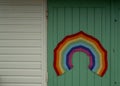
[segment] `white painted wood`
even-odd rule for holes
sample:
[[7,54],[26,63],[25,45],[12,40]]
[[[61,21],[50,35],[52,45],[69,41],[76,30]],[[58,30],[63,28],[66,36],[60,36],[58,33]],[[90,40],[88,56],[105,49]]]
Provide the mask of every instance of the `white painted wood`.
[[45,11],[46,13],[46,4],[45,0],[0,0],[0,86],[47,86],[46,78],[47,70],[47,58],[46,60],[47,54],[47,42],[46,16]]
[[41,43],[41,40],[0,40],[0,47],[40,47]]
[[39,6],[43,5],[43,0],[0,0],[0,4],[3,5],[10,5],[15,6],[13,5],[17,6],[21,5],[19,6],[24,5],[22,6],[26,5],[24,6],[29,5],[39,5]]
[[26,56],[26,54],[28,55],[31,54],[29,55],[34,54],[39,55],[43,53],[41,53],[42,49],[38,47],[36,48],[35,46],[35,48],[21,47],[12,47],[14,48],[4,47],[5,48],[1,47],[0,50],[0,54],[3,55],[7,55],[5,54],[10,55],[8,54],[12,55],[16,55],[16,54],[20,55],[25,54]]
[[15,84],[17,83],[13,84],[9,83],[9,84],[0,83],[0,86],[42,86],[42,84]]
[[37,24],[33,25],[34,24],[30,25],[0,25],[1,26],[0,29],[0,33],[6,33],[4,32],[9,33],[37,33],[35,32],[40,33],[41,31],[40,27],[41,28],[42,27],[41,24]]
[[42,23],[41,19],[39,18],[32,19],[34,18],[30,19],[27,19],[23,18],[25,19],[19,18],[20,19],[14,18],[11,19],[7,18],[3,18],[5,19],[1,18],[0,25],[2,24],[6,24],[4,25],[9,24],[15,24],[13,25],[20,24],[24,24],[22,25],[29,24],[38,24]]
[[4,82],[9,83],[29,83],[27,84],[32,83],[43,83],[39,81],[43,81],[41,79],[43,78],[39,77],[35,77],[27,76],[22,77],[24,76],[0,76],[1,77],[0,80],[0,84],[1,82],[6,83]]
[[[35,13],[33,12],[35,11],[39,11],[41,13],[41,11],[43,8],[42,2],[41,5],[39,2],[39,5],[14,5],[11,4],[9,5],[4,6],[6,5],[0,5],[0,10],[4,11],[2,12],[7,12],[12,11],[10,12],[11,14],[13,10],[14,13],[15,11],[20,12],[23,11],[21,12],[26,11],[28,11],[26,12],[31,11],[31,13]],[[16,4],[18,3],[18,0],[16,2]],[[11,0],[10,2],[12,3]],[[14,2],[13,1],[13,3],[14,3]],[[21,11],[19,11],[19,10],[20,10]],[[41,14],[41,15],[42,15],[43,14]],[[33,10],[34,10],[34,11],[33,11]]]
[[22,77],[27,76],[37,76],[42,77],[42,70],[40,69],[0,69],[0,75],[4,76],[9,75],[10,76],[14,75],[12,76],[24,76]]
[[0,62],[0,69],[3,69],[1,68],[6,69],[41,69],[42,67],[41,68],[41,63],[39,62]]
[[42,36],[40,35],[43,33],[0,33],[0,39],[2,40],[5,39],[3,40],[8,40],[12,39],[10,40],[15,39],[17,40],[22,39],[27,39],[25,40],[31,39],[35,39],[33,40],[38,39],[40,40]]
[[42,58],[42,56],[40,55],[0,55],[0,62],[41,62]]

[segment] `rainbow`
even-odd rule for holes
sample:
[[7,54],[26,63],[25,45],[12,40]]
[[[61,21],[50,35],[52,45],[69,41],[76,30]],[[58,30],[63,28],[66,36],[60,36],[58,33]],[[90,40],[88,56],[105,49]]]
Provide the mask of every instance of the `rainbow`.
[[77,33],[72,35],[67,36],[58,44],[54,50],[54,63],[53,65],[56,72],[58,76],[63,74],[64,72],[69,70],[73,68],[72,59],[72,57],[74,53],[80,51],[78,52],[83,52],[87,54],[89,58],[89,66],[88,66],[90,70],[94,72],[98,75],[102,77],[105,73],[107,69],[108,64],[107,59],[107,52],[103,47],[98,40],[90,35],[87,34],[82,31],[81,31]]

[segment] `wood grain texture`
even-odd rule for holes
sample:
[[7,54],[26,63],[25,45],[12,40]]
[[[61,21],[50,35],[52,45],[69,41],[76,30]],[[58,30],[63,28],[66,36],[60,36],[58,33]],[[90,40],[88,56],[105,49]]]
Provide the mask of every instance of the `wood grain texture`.
[[[81,52],[78,52],[73,55],[74,58],[73,59],[74,68],[63,75],[58,77],[55,72],[53,68],[53,65],[48,65],[48,71],[49,75],[48,86],[112,86],[111,83],[111,59],[111,44],[112,42],[114,46],[114,41],[112,41],[116,39],[109,40],[112,33],[114,37],[114,31],[112,32],[110,27],[110,4],[109,2],[111,1],[103,0],[99,2],[95,1],[88,1],[79,0],[81,1],[75,0],[76,1],[70,0],[66,0],[62,1],[58,0],[48,0],[48,10],[49,14],[48,19],[48,36],[49,38],[51,37],[54,43],[54,45],[52,44],[51,43],[50,39],[48,39],[48,47],[50,46],[50,50],[48,49],[48,56],[50,57],[48,61],[49,64],[53,64],[53,53],[51,53],[59,42],[66,36],[81,31],[81,30],[93,36],[98,39],[107,50],[108,54],[109,67],[104,77],[102,78],[91,72],[88,68],[89,61],[87,55]],[[52,74],[52,75],[49,74],[53,73]],[[50,68],[51,66],[51,70]]]
[[0,0],[0,86],[45,86],[46,82],[45,80],[46,76],[46,60],[45,62],[46,56],[46,33],[45,22],[45,1],[43,0],[10,0],[12,1],[6,0]]

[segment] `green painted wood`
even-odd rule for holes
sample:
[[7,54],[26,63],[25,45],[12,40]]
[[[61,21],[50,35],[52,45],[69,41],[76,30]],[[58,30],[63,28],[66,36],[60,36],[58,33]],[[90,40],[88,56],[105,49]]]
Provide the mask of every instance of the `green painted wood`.
[[[103,32],[101,39],[102,42],[104,46],[106,46],[107,51],[110,51],[110,35],[107,34],[110,34],[110,24],[109,20],[110,22],[110,18],[108,10],[110,10],[109,6],[105,9],[108,11],[103,10],[106,8],[103,8],[102,15],[102,34]],[[108,78],[110,81],[111,76],[110,78],[110,71],[111,69],[110,68],[111,66],[108,66],[108,70],[105,77],[103,77],[102,82],[102,86],[110,86],[110,82],[112,81],[108,82]],[[108,64],[110,65],[110,58],[108,58]],[[108,57],[110,57],[110,52],[108,52]],[[105,13],[107,16],[105,17]],[[104,18],[106,21],[105,23]],[[108,45],[108,43],[109,43],[109,44]]]
[[[53,86],[54,83],[52,82],[55,80],[53,80],[54,78],[53,77],[55,72],[53,70],[53,46],[54,48],[53,43],[55,41],[51,41],[51,38],[52,40],[54,36],[53,33],[54,35],[53,31],[52,27],[53,29],[53,8],[49,8],[49,9],[51,12],[50,11],[49,16],[52,16],[50,17],[49,17],[48,21],[49,19],[48,23],[49,29],[48,30],[49,34],[47,35],[50,35],[46,38],[48,38],[47,42],[48,40],[47,45],[50,45],[48,50],[47,53],[48,51],[47,56],[48,54],[47,58],[48,62],[47,60],[48,69],[47,67],[48,71],[48,81],[49,79],[48,84],[49,86]],[[51,79],[52,77],[53,79]]]
[[[68,35],[72,34],[73,25],[72,21],[73,23],[72,16],[72,9],[70,8],[64,8],[65,15],[64,13],[65,17],[65,21],[64,19],[65,24],[64,29],[65,27],[64,31],[65,29],[65,36]],[[73,81],[72,76],[72,71],[69,71],[69,72],[65,74],[65,86],[72,86],[72,79]]]
[[[101,13],[102,9],[103,8],[95,8],[95,23],[94,21],[95,28],[94,29],[95,33],[95,37],[100,41],[101,41],[101,35],[102,31],[101,33],[101,28],[102,24],[101,26],[102,21],[101,18],[102,20],[101,15],[102,11]],[[95,86],[98,85],[96,86],[101,86],[102,83],[101,80],[102,82],[101,78],[102,77],[96,76],[95,77]]]
[[[49,76],[48,81],[48,86],[114,86],[115,74],[115,64],[113,64],[115,60],[114,58],[115,54],[114,52],[114,48],[117,48],[119,42],[115,41],[119,38],[117,38],[118,35],[115,36],[115,32],[116,34],[118,30],[114,31],[115,30],[110,28],[112,27],[115,28],[114,25],[110,24],[110,3],[103,0],[103,1],[96,2],[92,1],[88,4],[88,2],[83,1],[79,1],[75,0],[75,2],[72,0],[66,0],[62,1],[58,0],[54,0],[52,1],[48,0],[48,45],[48,72]],[[108,57],[109,65],[108,70],[104,77],[102,78],[98,76],[94,73],[89,70],[88,67],[89,61],[88,57],[85,53],[79,52],[75,53],[73,56],[73,61],[74,67],[71,71],[67,72],[63,75],[58,77],[55,72],[53,68],[53,51],[57,44],[58,43],[67,35],[69,35],[77,32],[79,31],[82,30],[87,33],[94,36],[98,39],[100,40],[100,41],[107,50],[108,52]],[[119,80],[119,77],[116,78]],[[119,62],[115,63],[118,64],[118,63]],[[116,40],[115,38],[116,36]],[[115,44],[116,42],[116,46]]]
[[[54,32],[53,35],[59,32],[57,30],[56,28],[58,27],[58,21],[57,23],[58,19],[57,21],[58,17],[57,19],[58,13],[57,14],[58,9],[57,8],[53,8],[53,16],[52,14],[53,18],[53,21],[52,19],[53,23],[53,30],[50,30]],[[57,77],[54,73],[53,78],[53,86],[57,86],[58,80],[57,81]],[[53,44],[55,47],[56,45],[56,41],[57,43],[58,37],[57,36],[53,36],[54,39]]]
[[[73,82],[72,86],[76,86],[76,84],[79,85],[81,81],[79,80],[80,74],[79,70],[80,72],[80,62],[79,64],[80,59],[79,56],[80,56],[79,52],[76,53],[72,56],[76,58],[73,58],[73,61],[74,67],[72,71],[73,71],[72,77],[73,75]],[[80,24],[79,26],[80,21],[79,18],[80,18],[79,13],[80,13],[80,9],[78,8],[73,8],[73,33],[75,33],[79,31],[80,29]]]
[[119,52],[120,54],[120,48],[119,50],[120,46],[119,34],[120,32],[120,8],[119,11],[119,16],[118,14],[119,18],[118,27],[116,31],[118,32],[116,32],[117,34],[117,46],[118,44],[117,49],[117,72],[118,76],[117,74],[118,78],[117,76],[118,84],[119,86],[120,84],[120,65],[119,67],[120,63],[119,60],[120,62],[120,57],[119,59],[120,55]]
[[[80,58],[79,56],[80,60],[78,63],[80,63],[80,86],[87,86],[87,83],[86,82],[88,81],[87,77],[88,73],[87,74],[88,70],[88,62],[87,64],[88,60],[87,62],[88,58],[85,53],[81,52],[80,53]],[[80,8],[80,15],[79,13],[80,19],[80,24],[79,22],[80,26],[80,30],[85,31],[86,33],[87,29],[87,8]]]
[[119,43],[120,43],[119,39],[119,35],[120,29],[119,31],[120,26],[119,28],[120,22],[119,18],[120,20],[120,9],[119,11],[120,7],[120,1],[119,0],[115,0],[110,2],[112,3],[111,6],[111,26],[110,35],[111,33],[110,39],[111,37],[110,42],[110,46],[111,44],[110,48],[111,52],[110,53],[111,58],[110,61],[111,59],[110,63],[111,62],[110,66],[111,64],[110,68],[111,72],[110,71],[111,77],[110,75],[111,81],[111,86],[120,86],[120,80],[119,77],[120,79],[120,75],[119,72],[120,74],[120,69],[119,64],[120,66],[119,59],[120,61],[119,56],[119,46],[120,48]]
[[[87,29],[88,33],[89,34],[94,36],[94,19],[95,21],[94,16],[94,8],[88,8],[88,31]],[[88,85],[91,86],[95,86],[95,77],[94,79],[95,76],[93,72],[92,74],[90,70],[89,70],[88,71]],[[89,61],[88,60],[88,62],[89,62]]]
[[101,7],[105,6],[105,1],[103,0],[104,1],[100,0],[99,1],[93,0],[95,1],[88,0],[87,2],[85,1],[80,0],[78,1],[73,1],[75,0],[71,1],[65,1],[61,0],[51,1],[48,0],[48,4],[49,4],[54,7]]
[[115,8],[114,10],[115,6],[113,1],[111,1],[112,5],[111,3],[111,24],[110,35],[111,33],[110,38],[110,50],[111,62],[110,60],[111,65],[110,63],[111,69],[111,74],[110,72],[111,76],[111,86],[115,86],[116,85],[115,82],[116,82],[115,79],[114,74],[115,76],[115,66],[113,65],[115,65],[114,61],[115,62],[114,60],[115,56],[114,52],[115,46],[115,42],[114,37],[115,33],[114,30],[114,26],[115,22],[114,21],[115,17],[114,13],[115,15],[114,11],[115,13]]
[[[58,31],[57,35],[55,32],[54,36],[55,35],[55,33],[58,38],[56,44],[61,41],[62,38],[63,40],[64,36],[64,24],[65,26],[64,19],[64,8],[58,8],[57,13],[57,20],[58,18],[57,23],[58,21],[57,26],[57,33]],[[65,78],[64,77],[66,76],[62,76],[58,77],[58,82],[57,86],[64,86]]]
[[119,0],[115,0],[113,3],[114,8],[113,12],[114,11],[113,15],[114,21],[111,23],[115,23],[113,24],[114,26],[113,25],[114,29],[114,46],[113,50],[114,48],[113,54],[114,52],[114,58],[115,56],[114,60],[113,64],[114,62],[114,72],[113,70],[114,76],[114,85],[116,86],[120,86],[120,65],[119,67],[120,63],[119,61],[120,61],[119,55],[120,57],[119,52],[120,54],[119,50],[120,51],[119,49],[120,47],[119,43],[120,45],[119,35],[120,37],[119,32],[120,34],[120,1]]

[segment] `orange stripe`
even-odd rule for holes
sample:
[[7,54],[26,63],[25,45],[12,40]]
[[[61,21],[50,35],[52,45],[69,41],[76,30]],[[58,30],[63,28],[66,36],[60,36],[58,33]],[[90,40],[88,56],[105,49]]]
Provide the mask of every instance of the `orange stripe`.
[[[57,58],[58,56],[57,61],[59,64],[57,67],[61,74],[63,72],[61,71],[62,69],[61,70],[62,67],[59,68],[60,64],[61,65],[60,61],[61,63],[61,57],[59,57],[59,53],[62,52],[61,49],[64,48],[64,47],[67,43],[68,45],[71,40],[75,40],[76,38],[76,40],[82,37],[84,39],[89,41],[89,43],[93,43],[91,44],[96,46],[95,50],[96,49],[100,50],[98,52],[100,53],[98,54],[102,53],[101,56],[102,55],[100,59],[101,59],[100,62],[101,68],[100,66],[99,73],[103,73],[102,72],[104,69],[105,64],[104,59],[104,52],[99,45],[94,39],[90,38],[87,36],[83,34],[79,34],[79,35],[74,36],[70,38],[67,38],[59,47],[56,52],[57,54]],[[102,64],[102,62],[103,62],[103,63]]]
[[102,50],[98,43],[94,40],[85,36],[86,35],[82,35],[83,37],[93,42],[97,47],[102,54],[101,53],[102,57],[101,55],[101,62],[100,60],[101,64],[100,62],[101,67],[100,67],[99,71],[100,75],[103,71],[105,66],[105,59],[104,61],[105,57],[105,53],[104,50]]

